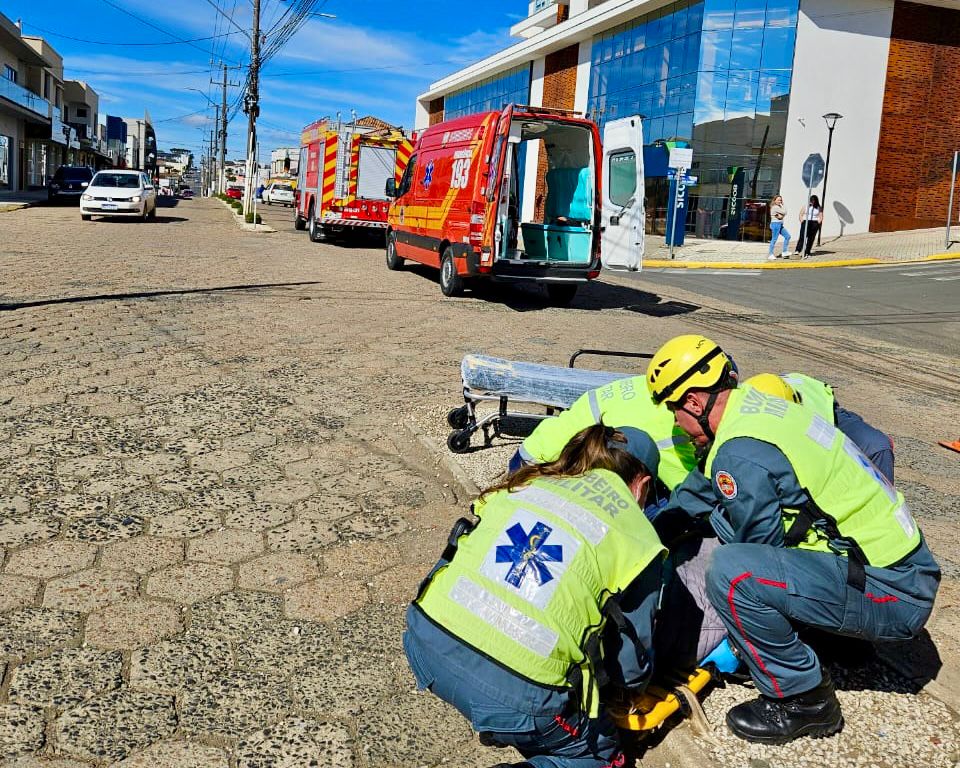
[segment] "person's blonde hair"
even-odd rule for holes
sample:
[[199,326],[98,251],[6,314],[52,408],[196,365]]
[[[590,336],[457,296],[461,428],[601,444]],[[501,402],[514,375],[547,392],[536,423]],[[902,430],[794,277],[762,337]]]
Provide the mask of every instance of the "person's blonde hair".
[[603,469],[613,472],[629,485],[637,475],[648,476],[652,473],[643,463],[624,448],[619,448],[617,444],[626,444],[627,440],[623,433],[602,424],[597,424],[584,429],[571,438],[557,459],[551,462],[523,466],[500,482],[485,489],[480,495],[481,500],[493,493],[503,490],[512,491],[540,477],[579,476],[596,469]]
[[777,193],[772,197],[770,202],[769,205],[772,206],[775,204],[778,199],[782,201],[783,199],[781,194]]

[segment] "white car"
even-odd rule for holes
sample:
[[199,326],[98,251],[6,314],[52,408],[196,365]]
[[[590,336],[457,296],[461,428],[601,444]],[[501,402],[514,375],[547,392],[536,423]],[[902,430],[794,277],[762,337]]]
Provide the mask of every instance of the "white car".
[[294,189],[291,184],[283,183],[272,183],[263,191],[262,198],[263,202],[269,205],[276,204],[280,204],[293,207],[294,201]]
[[93,215],[108,216],[122,216],[137,217],[143,220],[156,216],[156,189],[147,175],[139,171],[131,170],[105,170],[97,173],[89,183],[80,200],[81,219],[88,222]]

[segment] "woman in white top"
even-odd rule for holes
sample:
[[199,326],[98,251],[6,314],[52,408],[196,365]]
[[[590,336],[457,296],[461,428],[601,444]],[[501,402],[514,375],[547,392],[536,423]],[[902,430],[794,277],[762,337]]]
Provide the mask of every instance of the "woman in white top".
[[772,200],[770,204],[770,216],[771,214],[770,227],[772,236],[769,247],[768,260],[774,260],[779,257],[774,255],[775,248],[778,238],[782,235],[784,241],[781,256],[788,253],[791,236],[784,225],[784,220],[788,210],[784,206],[782,196],[778,194]]
[[805,247],[803,256],[804,260],[810,257],[813,244],[821,227],[823,219],[823,212],[819,199],[817,195],[811,195],[807,209],[800,211],[800,219],[802,223],[802,233],[797,246],[798,253],[805,240]]

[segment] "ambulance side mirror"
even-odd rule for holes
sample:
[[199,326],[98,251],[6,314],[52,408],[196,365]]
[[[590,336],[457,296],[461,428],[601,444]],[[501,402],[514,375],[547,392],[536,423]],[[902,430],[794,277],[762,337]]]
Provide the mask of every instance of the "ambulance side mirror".
[[386,182],[385,189],[385,193],[387,197],[392,198],[397,198],[397,187],[396,182],[394,178],[388,178]]

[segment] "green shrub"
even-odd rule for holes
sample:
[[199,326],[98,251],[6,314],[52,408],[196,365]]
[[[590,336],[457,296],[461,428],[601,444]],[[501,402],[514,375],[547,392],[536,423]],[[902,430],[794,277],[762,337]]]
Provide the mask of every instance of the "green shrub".
[[[249,224],[254,223],[254,216],[253,212],[250,212],[245,215],[245,221]],[[260,225],[262,222],[262,218],[259,213],[255,215],[256,220],[255,223]]]

